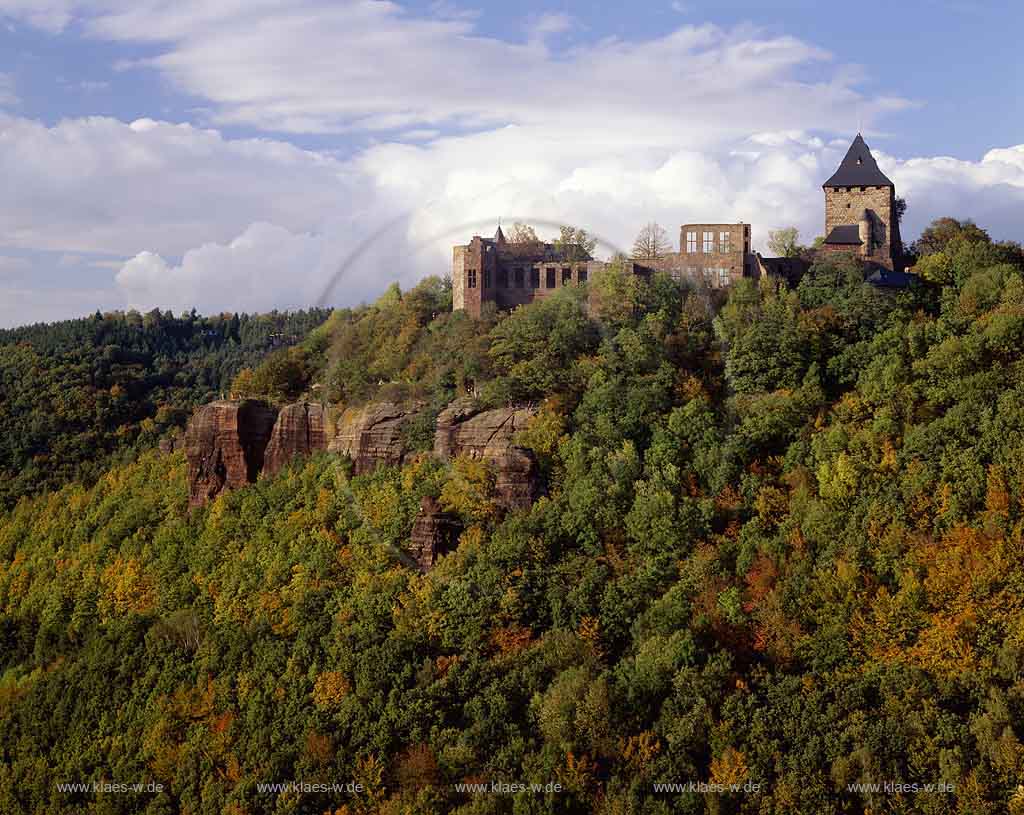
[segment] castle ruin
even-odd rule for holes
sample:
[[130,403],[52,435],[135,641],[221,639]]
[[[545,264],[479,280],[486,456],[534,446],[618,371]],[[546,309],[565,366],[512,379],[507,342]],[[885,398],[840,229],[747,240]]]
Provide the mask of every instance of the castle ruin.
[[[499,226],[493,238],[474,236],[468,244],[454,246],[452,264],[453,308],[479,318],[483,304],[492,301],[498,309],[510,309],[548,296],[561,287],[583,285],[608,264],[581,254],[578,248],[542,242],[509,242]],[[895,187],[880,169],[859,132],[835,173],[823,185],[825,204],[825,238],[820,251],[852,253],[863,262],[867,281],[881,287],[905,288],[915,279],[904,272]],[[750,223],[687,223],[680,227],[679,250],[654,259],[626,260],[627,271],[644,277],[658,271],[714,289],[726,288],[740,279],[781,278],[795,283],[810,265],[802,258],[766,258],[751,250],[751,227]]]

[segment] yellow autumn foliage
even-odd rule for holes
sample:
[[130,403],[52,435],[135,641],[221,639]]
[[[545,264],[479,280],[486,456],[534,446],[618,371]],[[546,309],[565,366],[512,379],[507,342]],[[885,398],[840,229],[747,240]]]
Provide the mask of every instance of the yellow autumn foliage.
[[312,697],[317,707],[328,710],[337,708],[345,697],[351,692],[351,684],[342,672],[334,671],[328,671],[320,674],[315,681]]

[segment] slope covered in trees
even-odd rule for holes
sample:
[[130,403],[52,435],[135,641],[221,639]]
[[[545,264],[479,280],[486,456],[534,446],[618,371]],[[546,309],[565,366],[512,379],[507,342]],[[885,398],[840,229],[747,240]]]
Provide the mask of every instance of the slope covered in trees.
[[59,486],[75,479],[92,481],[118,458],[129,459],[136,451],[150,447],[170,428],[181,426],[191,409],[221,394],[243,366],[257,364],[276,344],[294,345],[328,316],[328,310],[316,309],[306,312],[200,317],[193,313],[179,317],[157,311],[99,314],[89,318],[0,331],[0,507],[12,505],[20,496]]
[[[1024,811],[1017,785],[1024,769],[1024,267],[1019,250],[961,231],[929,248],[921,263],[937,270],[935,287],[893,297],[866,286],[852,263],[818,263],[796,291],[738,286],[716,316],[700,294],[613,276],[593,282],[610,307],[595,319],[572,290],[480,324],[434,309],[438,282],[332,318],[321,333],[327,385],[346,401],[400,389],[432,397],[463,387],[487,400],[534,400],[541,408],[520,442],[534,451],[546,476],[547,494],[527,511],[505,516],[495,508],[491,475],[476,463],[417,457],[402,468],[353,477],[345,460],[321,455],[189,514],[183,459],[149,453],[97,480],[22,502],[0,520],[0,730],[0,807],[4,812],[377,813],[996,813]],[[424,576],[398,558],[424,495],[434,496],[462,522],[460,547]],[[55,783],[99,780],[160,782],[160,793],[59,792]],[[362,793],[260,789],[260,783],[360,783]],[[558,784],[538,792],[470,792],[462,784]],[[740,792],[655,788],[691,782],[760,785]],[[941,791],[856,787],[887,784],[947,784]]]

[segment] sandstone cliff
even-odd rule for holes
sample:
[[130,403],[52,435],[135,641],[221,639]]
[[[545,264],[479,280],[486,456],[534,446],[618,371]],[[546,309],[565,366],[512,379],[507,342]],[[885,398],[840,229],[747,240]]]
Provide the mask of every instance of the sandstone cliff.
[[421,499],[421,504],[413,525],[410,541],[410,554],[416,561],[422,571],[427,571],[433,566],[439,556],[452,550],[457,543],[458,526],[451,516],[443,512],[437,499],[427,496]]
[[198,408],[190,420],[184,438],[184,447],[188,463],[190,491],[190,507],[201,506],[217,495],[220,491],[255,482],[264,465],[264,455],[277,415],[276,410],[265,403],[253,400],[237,401],[217,401]]
[[406,453],[402,439],[402,425],[422,408],[419,404],[406,407],[387,402],[369,404],[363,407],[345,409],[337,421],[335,435],[327,447],[331,451],[346,455],[354,461],[354,473],[358,475],[369,472],[380,465],[400,465]]
[[525,427],[526,423],[535,413],[534,409],[525,407],[479,410],[470,399],[458,399],[438,415],[434,449],[435,455],[445,460],[450,460],[460,455],[485,460],[494,466],[496,473],[496,489],[499,503],[509,509],[527,508],[535,500],[538,484],[538,475],[535,459],[530,452],[513,444],[513,434]]
[[302,402],[284,406],[278,415],[265,451],[262,472],[273,476],[286,466],[293,458],[306,455],[326,449],[326,440],[324,408],[320,404]]

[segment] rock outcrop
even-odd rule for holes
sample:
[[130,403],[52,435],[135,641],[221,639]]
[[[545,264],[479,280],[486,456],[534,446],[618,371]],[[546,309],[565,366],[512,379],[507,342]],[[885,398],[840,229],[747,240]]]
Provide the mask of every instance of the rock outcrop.
[[381,465],[401,465],[406,452],[402,437],[402,426],[421,409],[422,405],[401,406],[388,402],[369,403],[365,407],[345,409],[337,421],[335,435],[327,447],[331,451],[346,455],[354,461],[354,474],[359,475],[369,472]]
[[295,457],[304,456],[326,449],[325,417],[323,405],[315,403],[301,402],[285,406],[278,414],[264,456],[262,472],[271,475],[278,473]]
[[426,496],[421,499],[420,508],[415,519],[411,533],[410,554],[416,561],[422,571],[428,571],[436,562],[437,558],[455,548],[459,528],[454,519],[442,510],[440,505],[436,499]]
[[188,463],[191,507],[201,506],[222,491],[255,482],[263,468],[265,452],[278,412],[266,403],[254,400],[218,401],[199,407],[190,419],[184,438],[184,447]]
[[513,437],[516,431],[523,429],[536,410],[527,407],[480,410],[471,399],[458,399],[438,415],[434,447],[435,456],[449,461],[460,455],[486,460],[494,466],[496,473],[496,491],[499,504],[509,509],[528,508],[535,498],[538,486],[538,476],[536,462],[531,452],[513,444]]

